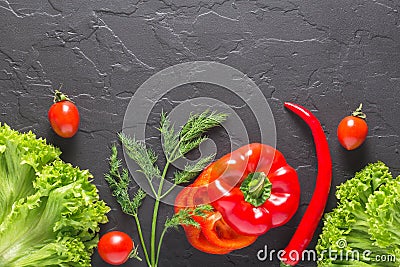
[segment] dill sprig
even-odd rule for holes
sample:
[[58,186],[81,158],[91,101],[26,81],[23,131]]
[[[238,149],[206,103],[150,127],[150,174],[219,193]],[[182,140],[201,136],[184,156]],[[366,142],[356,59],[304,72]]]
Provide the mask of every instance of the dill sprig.
[[167,117],[166,113],[162,112],[161,115],[160,126],[159,130],[163,138],[163,148],[168,162],[173,162],[199,146],[202,142],[208,138],[205,134],[208,130],[221,124],[227,118],[227,114],[223,113],[211,112],[207,110],[200,114],[190,114],[188,121],[184,124],[179,132],[175,132],[174,126]]
[[[156,164],[158,157],[152,149],[147,147],[145,143],[122,133],[118,135],[127,155],[134,160],[148,181],[155,198],[151,228],[150,243],[150,255],[147,251],[138,216],[137,210],[146,194],[141,189],[130,199],[128,191],[129,181],[129,175],[127,170],[120,172],[121,162],[118,160],[115,146],[113,146],[110,161],[110,172],[105,176],[113,191],[113,195],[116,197],[124,212],[133,216],[136,222],[141,243],[142,244],[148,266],[157,267],[163,238],[169,228],[176,227],[180,224],[187,225],[200,226],[191,216],[205,216],[207,211],[213,210],[210,205],[204,205],[190,209],[183,209],[165,222],[164,229],[159,239],[156,255],[156,233],[158,212],[161,199],[167,195],[179,184],[188,182],[192,179],[208,165],[213,159],[214,155],[210,155],[202,158],[196,163],[186,165],[183,170],[175,172],[172,179],[174,183],[165,193],[163,187],[169,167],[175,161],[183,157],[189,152],[199,146],[202,142],[208,138],[205,134],[208,130],[221,124],[227,118],[227,114],[214,112],[207,110],[200,114],[190,114],[188,121],[176,132],[173,124],[164,112],[161,113],[160,124],[159,130],[162,137],[162,143],[166,160],[162,173]],[[154,178],[159,178],[159,187],[155,190],[152,182]]]
[[[131,199],[129,192],[129,188],[130,178],[128,170],[123,167],[122,172],[120,172],[121,164],[121,160],[118,159],[118,153],[117,148],[114,144],[111,149],[111,155],[109,159],[110,170],[109,173],[105,174],[105,179],[108,183],[113,195],[117,201],[120,205],[123,212],[134,217],[138,230],[139,236],[148,266],[152,266],[150,260],[144,240],[140,222],[138,216],[138,210],[147,194],[140,188],[137,191]],[[139,259],[136,251],[134,255]]]
[[211,154],[213,155],[210,155],[200,159],[199,161],[194,164],[189,164],[185,166],[184,170],[175,172],[173,179],[174,183],[174,184],[178,185],[180,184],[189,182],[195,177],[211,162],[215,155],[216,154]]
[[210,112],[211,111],[207,110],[200,114],[191,114],[186,124],[182,128],[180,132],[180,138],[179,149],[181,154],[184,155],[195,148],[197,148],[203,141],[207,139],[207,136],[204,136],[204,133],[210,129],[219,125],[227,119],[227,114],[223,113],[218,113],[214,111]]
[[[155,164],[158,158],[154,151],[150,148],[146,147],[145,143],[123,133],[118,134],[120,140],[123,145],[128,156],[138,164],[140,170],[145,176],[152,186],[151,180],[155,177],[165,179],[166,170],[171,163],[182,157],[190,151],[198,147],[202,142],[208,138],[204,133],[210,129],[221,124],[226,119],[227,114],[223,113],[211,112],[207,110],[200,114],[191,114],[186,124],[182,126],[181,130],[176,133],[174,125],[170,120],[165,112],[161,112],[160,125],[158,129],[162,135],[164,152],[166,157],[166,163],[162,175],[159,168]],[[184,170],[175,173],[173,180],[175,184],[179,184],[188,182],[192,179],[210,163],[215,155],[210,155],[201,159],[195,164],[185,166]],[[153,193],[157,195],[153,187]]]
[[160,237],[157,250],[157,254],[155,266],[157,266],[159,258],[161,247],[162,242],[164,237],[168,230],[168,229],[173,228],[178,229],[178,226],[181,225],[193,226],[199,229],[200,224],[193,219],[192,216],[196,216],[205,217],[207,216],[207,212],[214,210],[212,206],[208,204],[204,205],[200,205],[193,208],[188,208],[182,209],[171,217],[166,219],[163,230]]
[[179,134],[175,134],[174,124],[171,124],[170,120],[167,117],[166,113],[162,111],[160,121],[160,128],[158,128],[163,138],[163,145],[164,151],[166,158],[168,161],[172,161],[174,152],[176,146],[179,142]]
[[142,141],[136,140],[135,137],[130,137],[123,133],[119,133],[118,136],[120,140],[123,145],[128,156],[137,163],[140,168],[138,171],[142,172],[150,182],[155,177],[160,178],[160,170],[155,164],[158,158],[154,151],[150,148],[147,148],[145,143]]
[[213,211],[213,207],[208,204],[204,204],[206,205],[200,205],[193,208],[187,208],[181,209],[178,213],[174,214],[171,218],[167,218],[166,222],[165,223],[165,228],[175,228],[177,229],[179,225],[193,226],[199,229],[200,225],[197,221],[193,220],[193,216],[197,216],[204,217],[208,214],[206,213]]
[[115,196],[117,201],[120,205],[123,212],[129,215],[136,216],[138,212],[138,208],[142,205],[142,201],[146,196],[146,194],[140,187],[137,191],[133,196],[131,200],[129,193],[129,189],[130,179],[128,170],[123,167],[122,172],[120,172],[121,164],[121,160],[118,159],[118,154],[117,149],[114,144],[111,149],[112,153],[109,160],[110,169],[109,173],[105,174],[105,179],[108,183],[112,191],[113,196]]
[[[164,112],[161,113],[160,126],[159,130],[163,138],[163,146],[167,161],[163,173],[164,175],[170,164],[176,160],[181,158],[190,151],[198,147],[202,142],[208,138],[205,134],[206,131],[221,124],[227,118],[227,114],[223,113],[211,112],[207,110],[199,114],[190,114],[188,121],[184,124],[179,132],[175,132],[174,126]],[[162,186],[161,184],[160,198],[163,198],[169,194],[177,185],[189,182],[211,162],[215,155],[210,155],[200,159],[196,164],[187,164],[183,170],[175,172],[173,179],[174,184],[167,189],[164,193],[162,190]]]

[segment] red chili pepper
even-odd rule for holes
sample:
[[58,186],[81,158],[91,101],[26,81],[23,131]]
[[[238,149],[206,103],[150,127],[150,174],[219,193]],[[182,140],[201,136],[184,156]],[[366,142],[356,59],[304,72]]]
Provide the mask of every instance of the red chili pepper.
[[210,199],[213,200],[212,205],[222,216],[228,225],[237,232],[244,235],[254,235],[258,236],[266,233],[269,229],[280,226],[288,222],[297,210],[300,196],[300,188],[296,171],[288,165],[284,157],[281,153],[270,146],[264,144],[254,143],[240,148],[233,152],[223,157],[211,165],[212,171],[210,176],[214,183],[209,184],[208,191]]
[[294,266],[298,263],[303,252],[312,240],[314,233],[323,214],[325,208],[331,185],[332,173],[332,163],[328,144],[323,130],[319,121],[310,111],[303,107],[292,103],[285,102],[284,106],[296,114],[306,122],[310,128],[313,136],[316,150],[318,165],[318,171],[315,189],[309,205],[296,231],[288,245],[284,250],[282,259],[282,263],[287,266]]

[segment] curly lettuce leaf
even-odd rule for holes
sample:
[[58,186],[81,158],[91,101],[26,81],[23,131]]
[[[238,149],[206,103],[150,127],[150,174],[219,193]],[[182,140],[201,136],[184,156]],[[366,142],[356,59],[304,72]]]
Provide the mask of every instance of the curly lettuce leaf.
[[360,171],[355,174],[354,178],[351,179],[338,186],[337,190],[336,195],[338,199],[341,204],[350,203],[359,203],[364,208],[368,200],[369,196],[373,194],[381,185],[386,183],[393,178],[388,167],[381,161],[371,164],[370,164]]
[[90,261],[93,249],[97,245],[99,225],[107,222],[106,214],[109,210],[105,203],[99,199],[97,188],[91,183],[92,175],[86,170],[81,170],[59,159],[59,150],[47,144],[44,140],[38,139],[31,133],[21,134],[4,125],[0,129],[0,184],[4,183],[8,186],[0,189],[0,202],[2,216],[0,222],[0,266],[8,267],[41,266],[91,266]]
[[[397,223],[397,228],[393,229],[398,233],[400,224],[393,219],[398,213],[399,209],[395,210],[395,206],[400,199],[400,195],[396,193],[395,188],[396,186],[388,167],[382,162],[367,165],[361,172],[357,172],[353,178],[340,185],[336,193],[338,200],[338,206],[331,212],[324,215],[324,225],[319,239],[316,248],[319,257],[317,266],[399,266],[400,258],[397,248],[400,241],[396,236],[389,234],[394,232],[389,228]],[[393,256],[390,261],[380,261],[376,258],[383,255],[388,256]],[[389,242],[388,236],[393,237]],[[400,190],[399,186],[396,190]],[[333,252],[330,256],[329,252]],[[363,255],[367,252],[367,256]]]
[[393,254],[397,254],[400,258],[400,180],[400,176],[393,180],[390,181],[381,187],[380,190],[370,197],[366,207],[366,212],[369,216],[368,221],[371,227],[369,233],[377,246],[390,249]]
[[50,145],[46,144],[45,140],[36,138],[34,134],[30,132],[23,134],[13,130],[7,125],[0,125],[0,212],[0,222],[3,221],[5,216],[9,213],[14,202],[22,198],[34,193],[33,182],[36,177],[35,173],[48,163],[58,158],[61,153],[58,149]]

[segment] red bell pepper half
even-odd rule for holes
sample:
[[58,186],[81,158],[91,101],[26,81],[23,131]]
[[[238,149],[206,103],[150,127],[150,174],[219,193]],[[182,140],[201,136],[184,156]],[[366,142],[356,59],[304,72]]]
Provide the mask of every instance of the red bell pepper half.
[[[300,188],[296,171],[288,165],[282,153],[265,144],[254,143],[245,146],[229,154],[217,161],[212,166],[214,171],[211,174],[211,179],[215,181],[209,185],[208,190],[210,199],[217,199],[211,203],[214,208],[219,211],[226,222],[236,231],[241,234],[248,235],[262,235],[272,228],[280,226],[288,222],[297,210],[300,196]],[[232,180],[237,183],[232,185]],[[232,174],[236,174],[233,178]]]
[[[218,211],[208,212],[207,217],[201,217],[193,216],[193,219],[199,223],[201,227],[197,228],[193,226],[182,225],[185,231],[188,240],[191,245],[201,251],[212,254],[226,254],[234,250],[245,247],[253,243],[257,238],[257,236],[248,236],[239,234],[232,229],[223,219],[221,215]],[[180,209],[185,208],[195,207],[201,204],[209,203],[208,199],[207,186],[212,168],[208,167],[200,175],[193,184],[183,189],[178,195],[175,201],[175,212],[178,213]]]
[[188,240],[193,246],[204,252],[218,254],[224,254],[236,249],[242,248],[254,242],[258,236],[264,234],[270,229],[284,224],[289,221],[296,211],[298,207],[300,195],[300,189],[296,171],[288,165],[282,154],[270,146],[257,143],[253,143],[240,148],[209,165],[200,175],[192,185],[182,190],[176,199],[175,208],[176,213],[183,207],[193,207],[206,203],[210,203],[215,209],[205,217],[193,218],[201,225],[200,229],[184,226]]

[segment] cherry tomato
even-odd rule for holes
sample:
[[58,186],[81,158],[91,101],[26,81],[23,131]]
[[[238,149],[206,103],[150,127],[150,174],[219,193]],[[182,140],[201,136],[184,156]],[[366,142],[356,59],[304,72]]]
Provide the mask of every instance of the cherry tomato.
[[338,126],[337,131],[338,140],[343,147],[348,150],[353,150],[357,148],[362,145],[365,140],[367,136],[368,130],[368,126],[365,120],[366,116],[361,110],[362,106],[361,104],[360,106],[353,114],[342,119]]
[[55,93],[54,104],[50,108],[48,112],[48,118],[52,128],[56,133],[58,135],[64,138],[69,138],[75,135],[78,130],[80,119],[79,113],[77,108],[75,104],[70,101],[67,96],[66,96],[57,90]]
[[118,231],[113,231],[105,234],[101,237],[98,243],[98,252],[101,258],[106,262],[113,265],[119,265],[125,263],[129,259],[130,255],[134,248],[134,244],[130,236],[125,233]]

